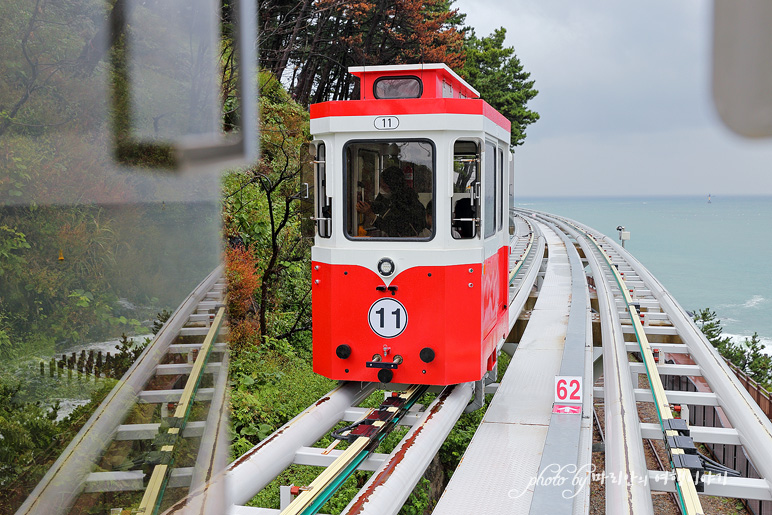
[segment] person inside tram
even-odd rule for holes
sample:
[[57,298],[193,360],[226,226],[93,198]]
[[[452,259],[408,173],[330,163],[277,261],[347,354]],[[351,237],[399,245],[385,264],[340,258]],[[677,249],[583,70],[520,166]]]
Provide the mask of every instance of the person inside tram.
[[403,172],[397,166],[392,166],[385,169],[380,176],[380,189],[379,193],[372,202],[362,201],[357,202],[356,208],[359,213],[364,214],[370,225],[387,236],[404,238],[419,237],[426,224],[426,211],[418,198],[417,193],[406,185]]
[[419,235],[419,237],[426,238],[431,237],[433,228],[433,201],[431,200],[426,204],[425,224],[424,228]]
[[454,221],[453,225],[454,229],[454,238],[460,238],[465,239],[474,237],[475,233],[473,218],[474,219],[476,214],[470,198],[461,198],[456,202],[454,210]]

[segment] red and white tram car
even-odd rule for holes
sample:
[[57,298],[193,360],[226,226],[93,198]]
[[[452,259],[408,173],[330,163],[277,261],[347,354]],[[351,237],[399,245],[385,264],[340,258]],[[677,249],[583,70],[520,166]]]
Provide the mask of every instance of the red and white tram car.
[[332,379],[442,385],[478,380],[496,364],[496,345],[508,332],[509,206],[513,203],[512,155],[509,150],[510,122],[479,97],[479,93],[444,64],[355,67],[348,70],[360,80],[360,100],[323,102],[311,106],[311,130],[315,155],[314,180],[307,183],[315,202],[316,241],[312,250],[313,354],[314,371]]

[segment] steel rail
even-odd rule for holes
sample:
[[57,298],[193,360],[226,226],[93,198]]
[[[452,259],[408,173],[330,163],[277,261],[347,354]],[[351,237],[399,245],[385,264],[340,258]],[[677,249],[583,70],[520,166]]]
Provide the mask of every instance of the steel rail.
[[600,421],[595,405],[593,403],[593,414],[594,422],[597,428],[601,441],[601,443],[605,445],[605,438],[604,434],[603,429],[601,426]]
[[[225,490],[225,485],[221,483],[215,488],[207,488],[207,482],[227,467],[230,448],[229,427],[229,407],[227,391],[228,373],[222,373],[217,376],[214,398],[210,407],[205,426],[212,429],[205,432],[201,440],[188,494],[163,513],[169,515],[180,512],[191,514],[226,513],[228,506]],[[229,357],[228,353],[224,353],[222,360],[223,371],[228,369]]]
[[109,445],[119,426],[137,400],[140,392],[155,373],[155,368],[160,359],[167,351],[194,310],[223,275],[223,267],[219,266],[208,275],[187,297],[164,325],[152,342],[141,354],[68,445],[15,514],[42,514],[49,515],[67,512],[80,494],[86,478],[94,463]]
[[[592,247],[581,234],[558,218],[538,213],[552,220],[564,230],[571,234],[583,250],[596,280],[603,346],[604,398],[605,426],[605,451],[606,471],[610,471],[615,477],[640,478],[641,472],[647,469],[641,438],[640,423],[636,410],[628,408],[636,405],[633,389],[626,370],[627,353],[613,294],[606,277],[602,272],[601,264]],[[651,500],[651,491],[647,481],[617,481],[606,482],[606,512],[617,514],[626,513],[632,515],[653,515],[653,506]]]
[[[636,305],[622,276],[610,257],[593,235],[586,231],[582,231],[586,237],[590,240],[606,262],[622,294],[631,321],[645,367],[660,424],[663,430],[663,439],[667,442],[668,437],[675,437],[680,436],[678,432],[667,427],[665,421],[674,419],[666,393],[660,377],[648,339],[644,331]],[[690,515],[696,515],[704,513],[698,496],[696,483],[689,468],[679,466],[680,462],[674,461],[680,456],[686,455],[684,450],[677,447],[670,448],[671,464],[676,476],[676,488],[683,513]]]
[[[669,428],[666,422],[674,419],[667,396],[659,375],[651,348],[643,328],[636,305],[621,274],[606,251],[589,231],[584,230],[567,220],[562,220],[584,234],[590,241],[606,263],[613,276],[622,295],[631,321],[645,367],[660,424],[663,430],[663,440],[668,441],[668,437],[675,437],[680,436],[678,432]],[[676,489],[682,511],[688,515],[698,515],[704,512],[699,499],[695,479],[689,469],[681,465],[682,461],[675,461],[685,454],[684,450],[677,447],[669,447],[671,462],[676,478]]]
[[[160,462],[154,466],[147,488],[139,506],[139,513],[150,513],[157,515],[174,461],[173,453],[183,430],[184,430],[200,383],[215,340],[218,335],[224,318],[225,308],[220,306],[194,363],[193,368],[187,380],[179,402],[172,417],[167,422],[171,425],[164,431],[159,431],[158,439],[163,442],[160,446]],[[222,373],[226,373],[223,369]]]
[[[545,239],[538,231],[537,227],[531,225],[531,235],[534,243],[529,251],[528,259],[522,259],[523,267],[527,260],[530,260],[526,274],[520,274],[521,279],[517,292],[511,299],[509,306],[509,331],[512,330],[528,299],[538,276],[544,254],[545,246]],[[501,350],[506,340],[501,340],[497,347],[497,351]],[[513,280],[517,280],[516,276]]]
[[711,389],[719,397],[720,405],[733,427],[738,429],[741,443],[748,453],[756,469],[772,491],[772,423],[743,386],[721,356],[697,327],[692,319],[653,275],[635,258],[609,238],[601,238],[617,252],[625,256],[626,261],[641,278],[670,317],[671,322],[688,348],[691,356],[700,368]]
[[246,503],[284,470],[292,464],[297,450],[304,446],[310,446],[331,430],[334,425],[343,418],[346,410],[356,405],[375,391],[377,383],[356,383],[348,382],[340,385],[296,416],[228,466],[225,472],[210,482],[209,488],[213,488],[216,484],[224,482],[230,502],[236,505],[242,505]]
[[[355,406],[375,391],[376,383],[364,383],[346,382],[339,385],[236,460],[223,468],[205,484],[190,493],[168,510],[165,514],[182,513],[210,513],[205,509],[196,511],[195,507],[217,505],[216,510],[212,513],[238,513],[247,502],[284,470],[292,464],[298,451],[303,447],[311,445],[332,429],[335,424],[344,418],[346,411]],[[226,499],[226,509],[219,508],[219,495]],[[227,442],[219,443],[227,448]],[[188,511],[192,505],[194,511]]]
[[527,219],[523,218],[525,222],[529,225],[530,229],[529,237],[527,245],[520,257],[515,267],[510,271],[509,276],[509,284],[513,281],[519,272],[522,266],[528,257],[533,246],[534,242],[534,231],[533,227]]
[[374,434],[356,438],[334,463],[328,467],[286,508],[282,510],[281,515],[315,515],[341,485],[355,470],[393,428],[401,416],[409,410],[426,391],[427,386],[413,385],[407,391],[397,397],[402,400],[401,406],[391,406],[385,409],[390,415],[386,420],[374,420],[371,425],[376,429]]
[[[647,438],[643,440],[646,442],[656,461],[660,471],[666,472],[665,466],[656,449],[651,439]],[[680,504],[675,492],[667,492],[671,500],[679,513],[683,514]]]
[[425,410],[380,468],[376,470],[364,486],[341,513],[347,515],[395,515],[399,511],[463,412],[473,392],[473,382],[447,386]]

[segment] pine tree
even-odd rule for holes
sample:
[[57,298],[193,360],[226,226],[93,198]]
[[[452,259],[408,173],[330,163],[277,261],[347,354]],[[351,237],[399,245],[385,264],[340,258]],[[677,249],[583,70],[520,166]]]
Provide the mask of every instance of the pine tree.
[[725,350],[731,343],[731,338],[722,336],[723,329],[715,311],[709,308],[705,308],[694,312],[693,317],[697,326],[713,346],[719,350],[720,354],[724,355]]
[[764,352],[765,345],[761,343],[757,333],[755,331],[750,339],[746,337],[743,344],[745,348],[744,356],[745,358],[745,365],[744,369],[748,375],[758,383],[769,389],[772,384],[772,356]]
[[530,79],[530,73],[524,71],[523,66],[516,55],[513,47],[503,47],[507,29],[501,27],[488,37],[478,38],[472,29],[465,39],[466,60],[459,73],[476,89],[480,92],[482,98],[512,122],[511,137],[511,146],[518,146],[524,142],[526,135],[525,128],[539,119],[539,114],[525,107],[539,92],[534,88],[534,81]]
[[749,338],[745,338],[744,342],[734,342],[728,337],[722,335],[723,329],[715,311],[706,308],[696,311],[693,315],[695,322],[711,344],[716,348],[723,357],[736,366],[756,382],[766,388],[772,387],[772,356],[764,352],[765,346],[761,342],[756,332]]

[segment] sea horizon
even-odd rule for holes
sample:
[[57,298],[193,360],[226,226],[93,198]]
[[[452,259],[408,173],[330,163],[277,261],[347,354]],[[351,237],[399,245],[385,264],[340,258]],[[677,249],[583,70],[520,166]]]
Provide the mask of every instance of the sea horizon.
[[772,300],[772,268],[768,265],[772,252],[772,240],[763,237],[772,221],[772,195],[743,195],[717,194],[710,193],[712,202],[708,203],[708,193],[701,195],[558,196],[516,197],[516,207],[539,210],[567,217],[597,229],[617,241],[617,226],[622,225],[632,236],[625,246],[670,292],[684,309],[691,311],[706,308],[714,310],[721,321],[725,335],[741,340],[756,332],[772,354]]

